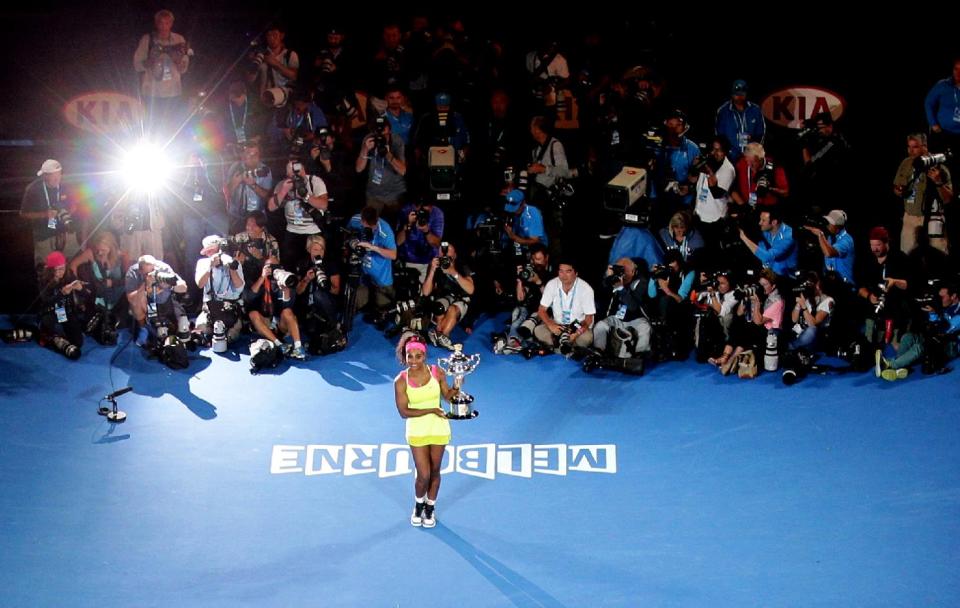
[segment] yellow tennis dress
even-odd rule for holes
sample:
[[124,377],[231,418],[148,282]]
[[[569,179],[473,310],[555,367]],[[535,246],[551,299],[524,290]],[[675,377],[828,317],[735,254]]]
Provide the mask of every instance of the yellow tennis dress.
[[[406,418],[406,438],[409,445],[417,447],[431,445],[447,445],[451,438],[451,430],[449,420],[436,415],[425,415],[423,416]],[[401,373],[406,382],[406,392],[409,409],[433,409],[441,407],[440,399],[441,393],[440,385],[437,376],[440,372],[436,366],[431,366],[430,380],[422,386],[413,386],[406,371]]]

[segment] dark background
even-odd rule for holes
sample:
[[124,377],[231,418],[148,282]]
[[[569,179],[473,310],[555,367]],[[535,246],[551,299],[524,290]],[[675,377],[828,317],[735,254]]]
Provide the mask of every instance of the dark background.
[[[845,15],[822,7],[775,14],[763,6],[720,4],[713,6],[678,5],[633,11],[595,2],[587,9],[525,9],[496,2],[460,12],[473,39],[500,38],[518,68],[541,32],[555,32],[571,64],[576,60],[575,50],[587,32],[601,32],[619,64],[654,63],[665,76],[669,91],[690,116],[692,140],[701,142],[711,134],[715,109],[727,98],[731,81],[743,77],[750,85],[750,99],[758,102],[769,92],[792,84],[832,89],[848,102],[840,127],[856,153],[850,176],[860,192],[851,221],[854,227],[895,221],[898,212],[889,187],[898,163],[905,155],[905,134],[926,128],[922,100],[934,82],[949,75],[952,58],[960,53],[957,33],[960,10],[919,4],[910,11]],[[194,2],[148,3],[35,3],[3,10],[4,34],[0,40],[0,121],[0,227],[6,254],[0,257],[0,274],[15,285],[0,302],[3,311],[19,311],[32,297],[26,284],[32,251],[27,229],[16,215],[23,190],[46,157],[59,158],[68,168],[93,164],[88,141],[62,120],[61,105],[75,94],[106,89],[135,93],[136,81],[131,56],[140,36],[151,29],[153,13],[167,7],[177,15],[174,30],[186,36],[196,52],[184,88],[218,93],[212,86],[270,20],[281,17],[289,26],[286,42],[307,63],[326,23],[337,21],[349,34],[347,42],[363,58],[372,52],[384,21],[397,20],[404,29],[413,11],[376,11],[363,4],[362,14],[351,14],[328,3],[307,3],[271,10],[251,2],[199,1]],[[772,126],[767,144],[780,159],[795,153],[790,133]],[[448,14],[423,10],[434,23]],[[360,4],[342,3],[348,9]]]

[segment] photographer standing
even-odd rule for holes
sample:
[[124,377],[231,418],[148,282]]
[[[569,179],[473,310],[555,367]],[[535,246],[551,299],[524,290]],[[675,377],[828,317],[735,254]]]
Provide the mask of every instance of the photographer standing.
[[203,291],[203,308],[195,323],[196,330],[208,337],[215,332],[214,323],[220,321],[224,322],[226,343],[234,341],[239,335],[242,328],[240,315],[241,299],[245,283],[242,268],[237,260],[222,251],[227,241],[218,235],[212,235],[204,238],[202,242],[201,257],[196,263],[195,276],[196,285]]
[[317,131],[328,126],[327,120],[322,110],[314,103],[311,92],[301,89],[296,89],[291,97],[291,104],[285,113],[279,113],[277,126],[282,134],[291,158],[302,159],[304,151],[309,149],[315,142]]
[[67,276],[66,259],[60,251],[53,251],[46,257],[44,268],[39,279],[41,287],[39,298],[40,302],[40,329],[39,340],[40,344],[62,354],[71,360],[79,359],[84,338],[77,304],[75,300],[79,292],[84,289],[84,284],[72,275]]
[[736,186],[730,191],[731,199],[734,203],[741,206],[748,205],[752,208],[759,206],[760,209],[766,209],[784,202],[789,197],[790,189],[786,174],[783,168],[767,155],[763,146],[758,143],[751,143],[746,146],[743,156],[735,164]]
[[180,103],[182,92],[182,76],[188,70],[190,53],[185,39],[182,35],[172,32],[174,16],[171,11],[165,9],[157,12],[154,17],[155,32],[142,36],[133,57],[135,71],[142,74],[140,94],[146,101],[145,105],[150,117],[149,123],[153,130],[166,124],[172,124],[181,117],[175,115],[181,110]]
[[278,22],[267,26],[265,34],[266,47],[254,53],[253,59],[258,68],[258,74],[259,90],[261,97],[270,89],[279,88],[291,90],[298,77],[300,65],[298,53],[285,47],[284,43],[286,32],[286,27]]
[[841,210],[833,210],[823,217],[826,222],[826,230],[816,226],[805,226],[804,228],[816,236],[824,259],[824,272],[835,271],[851,289],[855,286],[854,274],[855,250],[853,239],[845,229],[847,214]]
[[793,236],[793,231],[790,226],[782,222],[780,210],[774,207],[760,211],[759,226],[762,232],[762,241],[758,243],[753,242],[743,229],[739,230],[741,240],[749,249],[765,268],[769,268],[778,275],[784,276],[792,273],[797,268],[797,248]]
[[609,334],[618,330],[625,330],[633,336],[629,347],[630,353],[611,353],[614,357],[627,358],[639,353],[647,353],[650,349],[651,327],[643,302],[645,291],[644,278],[638,275],[637,265],[629,257],[618,260],[616,265],[608,266],[603,285],[612,289],[612,293],[606,317],[596,323],[593,334],[593,346],[603,354],[607,351]]
[[281,245],[281,260],[289,267],[295,267],[305,248],[306,240],[309,235],[322,233],[328,202],[328,197],[324,182],[317,176],[307,174],[304,165],[298,161],[290,161],[287,165],[287,177],[276,185],[273,196],[268,200],[268,210],[273,213],[282,207],[286,223],[286,229]]
[[801,183],[801,198],[811,212],[822,213],[822,209],[841,208],[849,203],[854,181],[850,179],[851,169],[848,157],[849,145],[844,137],[836,132],[833,118],[830,112],[826,111],[818,114],[810,120],[811,133],[802,139],[802,157],[804,165]]
[[718,247],[719,241],[720,221],[727,216],[727,210],[730,200],[730,193],[736,177],[736,173],[732,163],[727,157],[731,145],[724,135],[718,135],[712,140],[710,150],[704,162],[700,165],[701,169],[697,179],[694,212],[699,219],[706,240],[711,248]]
[[368,206],[350,220],[347,228],[361,234],[354,245],[358,251],[353,251],[352,255],[361,255],[359,262],[365,279],[357,290],[355,310],[364,308],[371,299],[376,313],[381,314],[394,300],[392,261],[397,258],[397,249],[394,235],[386,221],[380,218],[375,207]]
[[374,208],[383,219],[394,220],[400,208],[400,199],[407,189],[404,177],[407,171],[405,159],[405,147],[401,138],[392,132],[389,121],[381,115],[376,117],[371,124],[372,131],[363,139],[355,165],[357,175],[367,170],[366,205]]
[[353,206],[353,187],[355,176],[352,165],[345,152],[341,147],[334,132],[328,128],[324,127],[318,130],[313,145],[310,150],[310,160],[307,164],[309,172],[320,177],[323,181],[326,187],[328,195],[328,209],[334,216],[345,216]]
[[237,232],[243,229],[244,222],[248,214],[265,211],[272,184],[272,173],[268,166],[261,161],[261,148],[259,143],[248,143],[242,150],[242,160],[233,164],[228,171],[227,193],[228,191],[227,211],[230,221],[229,232]]
[[521,190],[516,189],[508,191],[503,209],[508,215],[508,219],[504,224],[504,233],[509,240],[508,247],[512,248],[515,257],[522,257],[533,245],[540,244],[548,246],[547,236],[544,227],[543,217],[539,209],[525,202],[524,194]]
[[[907,157],[901,163],[894,178],[893,187],[894,195],[903,200],[904,210],[900,242],[901,252],[908,254],[914,250],[925,232],[931,246],[947,254],[948,250],[947,233],[944,224],[944,208],[954,197],[950,172],[945,164],[932,164],[927,147],[927,136],[923,133],[914,133],[907,137]],[[940,224],[934,224],[938,219]]]
[[170,266],[148,254],[139,256],[137,263],[130,267],[125,276],[125,288],[131,313],[136,323],[130,330],[135,332],[137,346],[147,347],[149,339],[158,337],[157,328],[164,323],[174,326],[178,335],[186,337],[189,333],[189,321],[181,303],[173,294],[184,294],[187,290],[187,284]]
[[563,355],[572,352],[573,345],[583,348],[589,347],[593,342],[592,328],[596,312],[594,290],[587,282],[579,278],[574,264],[566,259],[558,263],[558,276],[549,281],[543,291],[538,311],[538,315],[542,323],[534,329],[534,335],[543,344],[551,348],[559,348]]
[[55,251],[61,251],[68,257],[72,257],[76,252],[78,243],[68,240],[68,231],[73,229],[73,220],[69,212],[71,203],[62,186],[62,166],[58,161],[51,159],[45,160],[37,173],[38,179],[27,186],[21,204],[20,217],[29,220],[32,228],[34,244],[34,262],[36,268],[42,268],[49,254]]
[[432,299],[434,321],[438,331],[430,330],[428,336],[433,344],[453,351],[453,345],[450,335],[458,322],[467,314],[470,298],[474,291],[474,282],[469,269],[457,263],[457,251],[453,245],[445,242],[441,244],[440,255],[432,260],[422,287],[423,297]]
[[730,142],[729,149],[730,160],[736,162],[743,153],[744,149],[750,142],[763,143],[766,130],[766,124],[760,107],[747,100],[747,83],[743,80],[737,80],[733,83],[730,100],[719,107],[716,114],[715,132],[719,135],[723,136]]

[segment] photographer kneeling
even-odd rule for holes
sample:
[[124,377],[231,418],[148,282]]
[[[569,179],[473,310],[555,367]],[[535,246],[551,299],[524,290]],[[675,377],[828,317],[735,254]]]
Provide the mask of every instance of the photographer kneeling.
[[84,289],[83,283],[67,273],[65,256],[60,251],[53,251],[46,256],[45,266],[40,275],[41,288],[39,298],[41,305],[39,343],[73,360],[79,359],[84,338],[77,305],[75,300],[78,293]]
[[512,354],[518,352],[534,339],[534,330],[541,323],[538,313],[539,305],[545,286],[549,282],[552,271],[549,261],[549,254],[545,244],[537,243],[530,247],[529,260],[526,265],[516,267],[517,276],[515,292],[516,304],[511,315],[511,323],[507,334],[494,334],[494,354]]
[[558,265],[558,276],[548,282],[543,292],[538,311],[538,315],[542,323],[534,329],[534,335],[541,343],[565,355],[572,354],[574,345],[585,349],[593,344],[592,324],[596,313],[594,291],[587,282],[579,278],[574,264],[568,260],[563,260]]
[[[269,257],[262,264],[257,258],[244,256],[243,263],[249,276],[257,276],[256,280],[244,290],[244,300],[249,320],[258,334],[286,352],[284,354],[294,359],[305,360],[307,356],[303,348],[297,319],[293,311],[294,297],[294,289],[297,283],[296,276],[279,266],[279,261],[274,257]],[[291,336],[294,342],[292,346],[283,344],[274,330]]]
[[241,299],[245,283],[242,268],[239,262],[224,251],[230,247],[230,242],[217,235],[211,235],[203,238],[200,253],[203,257],[197,261],[195,273],[196,284],[203,291],[203,307],[195,322],[195,329],[203,335],[206,341],[212,336],[214,352],[225,352],[229,343],[235,341],[242,329],[241,313]]
[[168,264],[158,260],[151,255],[146,254],[139,257],[137,263],[130,267],[125,276],[125,288],[131,313],[136,323],[130,330],[135,331],[137,346],[147,347],[151,336],[156,340],[164,340],[169,332],[168,327],[175,327],[177,335],[181,340],[189,339],[189,321],[181,303],[173,294],[184,294],[187,290],[187,283],[174,272]]
[[422,286],[422,297],[431,299],[431,306],[437,331],[431,329],[427,336],[434,345],[453,350],[453,345],[450,335],[458,322],[467,314],[470,298],[474,291],[474,282],[469,269],[458,263],[456,247],[446,242],[442,242],[439,255],[432,260]]
[[654,265],[651,270],[647,293],[648,297],[653,300],[654,310],[658,320],[662,323],[665,329],[663,346],[664,352],[657,352],[659,357],[680,360],[685,360],[689,352],[692,334],[691,311],[688,304],[688,299],[692,290],[695,276],[694,272],[686,269],[680,250],[673,249],[666,252],[663,265]]
[[960,355],[960,297],[956,283],[939,287],[935,298],[931,295],[921,299],[922,306],[920,312],[927,318],[915,320],[913,329],[904,335],[897,350],[897,356],[891,360],[884,358],[881,350],[876,350],[876,375],[888,381],[893,381],[906,378],[909,373],[909,367],[922,359],[924,373],[942,373],[949,370],[946,366],[946,362]]
[[805,275],[803,282],[794,288],[795,298],[795,305],[791,312],[792,329],[794,338],[789,345],[789,350],[794,351],[802,349],[808,351],[816,351],[815,345],[825,329],[829,326],[830,320],[835,304],[834,298],[822,291],[823,286],[817,273],[810,272]]
[[646,282],[644,277],[639,276],[636,263],[628,258],[622,258],[614,265],[608,267],[603,285],[613,290],[606,317],[598,322],[594,327],[593,345],[600,355],[611,357],[616,365],[610,365],[611,361],[597,362],[599,366],[617,367],[627,371],[642,373],[642,361],[627,364],[635,355],[648,353],[650,349],[651,327],[643,303]]
[[302,262],[297,273],[300,278],[296,288],[299,318],[304,320],[304,330],[308,337],[308,351],[312,354],[329,354],[343,349],[346,345],[346,338],[342,331],[338,322],[337,299],[341,292],[341,282],[340,269],[334,256],[328,257],[326,251],[326,239],[321,235],[312,235],[307,239],[306,248],[309,259]]

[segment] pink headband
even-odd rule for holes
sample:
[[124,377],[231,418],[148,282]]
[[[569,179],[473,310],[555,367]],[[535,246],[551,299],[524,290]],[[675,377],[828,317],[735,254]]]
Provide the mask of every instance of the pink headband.
[[405,350],[408,352],[412,350],[419,350],[426,353],[426,347],[424,343],[417,341],[409,341],[405,346]]

